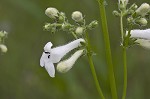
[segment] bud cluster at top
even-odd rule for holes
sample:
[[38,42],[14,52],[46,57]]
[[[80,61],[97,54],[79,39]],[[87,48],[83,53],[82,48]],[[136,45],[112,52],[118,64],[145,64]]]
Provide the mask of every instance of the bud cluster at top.
[[136,39],[137,41],[137,38],[133,38],[131,37],[131,33],[130,33],[134,25],[138,25],[140,27],[145,26],[147,25],[150,14],[150,5],[148,3],[144,3],[142,4],[138,7],[135,3],[130,5],[128,8],[128,2],[130,1],[126,0],[118,0],[118,11],[116,10],[113,11],[113,15],[117,17],[120,17],[121,21],[122,19],[121,25],[124,19],[126,20],[125,22],[127,22],[127,26],[126,27],[122,27],[122,28],[126,28],[126,29],[128,32],[123,31],[122,36],[122,44],[120,44],[124,47],[126,47],[126,48],[131,46],[137,44]]
[[135,3],[133,4],[128,8],[127,9],[128,0],[119,0],[118,7],[119,7],[119,11],[113,11],[113,14],[118,17],[123,16],[127,16],[127,21],[130,25],[134,25],[145,26],[147,25],[147,18],[150,14],[149,15],[150,11],[150,5],[147,3],[140,4],[142,5],[138,7]]
[[76,24],[73,24],[69,23],[69,22],[64,12],[59,12],[56,8],[50,7],[45,10],[45,14],[54,22],[50,23],[46,23],[44,27],[44,29],[51,32],[52,33],[54,33],[61,30],[67,32],[72,33],[75,38],[79,38],[80,36],[85,35],[83,34],[87,31],[85,30],[91,30],[95,28],[98,24],[98,21],[95,20],[91,22],[91,23],[87,25],[85,19],[83,15],[80,11],[74,11],[71,16],[71,17],[75,23]]

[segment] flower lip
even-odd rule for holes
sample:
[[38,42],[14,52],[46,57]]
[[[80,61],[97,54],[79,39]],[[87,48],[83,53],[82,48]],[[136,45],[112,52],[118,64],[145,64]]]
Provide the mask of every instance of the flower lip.
[[44,51],[46,52],[50,52],[51,51],[51,47],[54,45],[50,42],[48,42],[44,47]]

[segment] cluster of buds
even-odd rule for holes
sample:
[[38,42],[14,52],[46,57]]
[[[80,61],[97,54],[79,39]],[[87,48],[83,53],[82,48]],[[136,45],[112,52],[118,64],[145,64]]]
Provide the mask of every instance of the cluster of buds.
[[[135,3],[130,6],[129,8],[127,7],[128,1],[129,0],[119,0],[118,6],[119,10],[120,11],[113,11],[113,14],[118,17],[124,17],[125,15],[127,22],[128,26],[127,29],[128,31],[127,32],[123,34],[122,42],[122,46],[126,47],[130,47],[131,46],[140,43],[136,41],[140,41],[142,40],[139,40],[139,37],[138,40],[137,39],[137,38],[132,36],[133,31],[131,31],[132,27],[135,25],[137,25],[141,27],[144,26],[146,26],[148,22],[147,19],[148,21],[147,17],[149,17],[150,13],[149,15],[150,11],[150,5],[147,3],[140,4],[142,5],[138,7]],[[142,44],[141,42],[140,44]]]
[[118,4],[120,11],[120,12],[115,10],[114,12],[113,10],[113,14],[118,17],[123,16],[127,16],[127,20],[128,24],[133,25],[146,26],[147,24],[147,16],[149,16],[150,9],[150,5],[146,3],[143,3],[139,8],[136,4],[132,4],[129,8],[127,8],[128,0],[119,0],[119,4]]
[[[54,33],[58,31],[64,31],[72,34],[75,38],[76,39],[67,44],[53,48],[50,48],[54,45],[50,42],[48,42],[44,47],[44,51],[41,57],[40,62],[41,67],[45,67],[45,68],[50,76],[51,77],[55,77],[55,70],[54,63],[57,63],[57,71],[63,73],[65,73],[69,71],[73,66],[78,59],[79,58],[84,54],[90,53],[88,49],[87,48],[88,43],[86,41],[85,34],[87,30],[91,30],[98,26],[98,21],[96,20],[93,21],[88,24],[87,25],[83,14],[79,11],[74,11],[71,16],[71,17],[74,22],[74,24],[69,23],[69,22],[65,14],[66,13],[60,12],[55,8],[53,8],[51,7],[46,9],[45,13],[52,21],[53,19],[53,23],[46,23],[44,27],[45,30],[50,31],[52,32],[50,33]],[[76,50],[72,56],[65,60],[61,60],[67,53],[72,52],[75,48]]]
[[7,48],[5,44],[4,46],[4,40],[7,36],[8,33],[4,31],[0,31],[0,49],[2,53],[6,53],[7,52]]
[[79,38],[85,34],[86,30],[91,30],[95,28],[98,24],[98,21],[95,20],[90,23],[91,24],[86,25],[85,19],[83,15],[80,11],[74,11],[71,16],[72,18],[75,22],[75,24],[73,24],[69,23],[69,22],[65,14],[66,13],[60,12],[55,8],[50,7],[45,10],[45,14],[52,20],[55,22],[51,23],[47,23],[45,24],[44,29],[51,32],[52,33],[54,33],[61,30],[69,33],[73,34],[73,35],[76,39]]

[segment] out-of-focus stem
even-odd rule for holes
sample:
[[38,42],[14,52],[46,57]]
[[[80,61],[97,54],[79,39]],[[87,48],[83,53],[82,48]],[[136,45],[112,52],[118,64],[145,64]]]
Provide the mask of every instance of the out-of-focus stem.
[[105,43],[106,57],[108,67],[109,79],[111,90],[112,98],[114,99],[118,99],[116,87],[115,78],[113,67],[112,59],[111,52],[110,44],[109,37],[108,29],[107,22],[106,14],[105,9],[104,0],[98,0],[100,12],[101,19],[102,29],[104,41]]

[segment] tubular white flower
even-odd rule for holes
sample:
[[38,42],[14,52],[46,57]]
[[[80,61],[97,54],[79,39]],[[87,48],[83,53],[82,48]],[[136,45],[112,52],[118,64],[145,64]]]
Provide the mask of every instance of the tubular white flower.
[[150,49],[150,40],[141,39],[137,39],[136,42],[140,44],[139,45],[143,46],[145,48]]
[[83,19],[82,13],[80,11],[76,11],[72,13],[72,19],[76,21],[77,22],[81,22]]
[[59,62],[57,66],[57,70],[62,73],[65,73],[71,69],[79,57],[83,54],[83,50],[79,50],[73,54],[70,58],[64,61]]
[[6,53],[8,49],[7,48],[5,45],[1,44],[0,43],[0,48],[3,53]]
[[74,49],[80,46],[81,46],[81,42],[85,42],[85,40],[81,38],[82,39],[78,39],[71,42],[65,45],[61,46],[51,49],[51,54],[50,58],[53,63],[58,63],[61,59],[63,57],[69,52]]
[[76,40],[75,40],[65,45],[53,48],[50,47],[52,47],[52,43],[50,42],[47,43],[44,48],[44,51],[41,57],[40,62],[41,67],[44,67],[44,65],[47,71],[51,77],[55,77],[55,69],[53,63],[58,63],[67,53],[76,48],[80,46],[81,46],[81,42],[85,42],[85,40],[81,38]]
[[140,44],[142,46],[146,48],[149,48],[150,50],[150,29],[145,29],[147,30],[131,30],[131,38],[136,38],[137,39],[136,42]]
[[145,16],[150,10],[150,5],[146,3],[143,3],[136,11],[137,15]]
[[131,36],[132,38],[143,39],[150,40],[150,29],[143,30],[135,29],[136,30],[131,30]]
[[49,17],[53,19],[57,19],[55,18],[59,16],[58,15],[59,12],[56,8],[50,7],[45,10],[45,14]]

